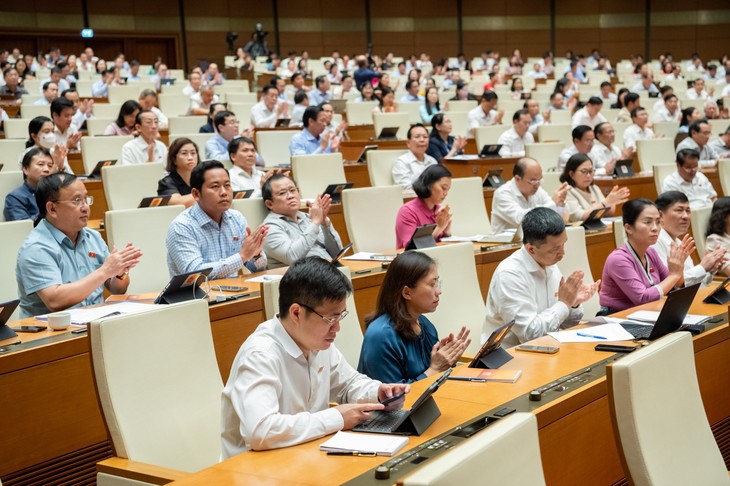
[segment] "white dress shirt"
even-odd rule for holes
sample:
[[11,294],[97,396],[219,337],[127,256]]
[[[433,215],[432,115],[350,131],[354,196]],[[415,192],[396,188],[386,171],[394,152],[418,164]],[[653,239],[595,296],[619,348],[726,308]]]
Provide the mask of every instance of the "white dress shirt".
[[576,128],[577,126],[584,125],[591,127],[592,129],[600,123],[604,123],[608,120],[599,111],[595,117],[591,117],[586,107],[583,107],[574,114],[572,118],[572,128]]
[[262,198],[260,179],[264,176],[264,172],[254,167],[251,175],[239,166],[234,166],[229,171],[231,186],[232,190],[236,191],[249,190],[253,189],[254,191],[250,198]]
[[625,148],[636,148],[636,144],[637,140],[649,140],[654,138],[654,132],[650,129],[646,127],[642,130],[639,126],[634,123],[625,130],[623,135],[624,145]]
[[534,137],[529,131],[525,133],[524,137],[520,137],[516,130],[512,127],[500,135],[497,143],[503,145],[498,154],[503,157],[514,156],[520,157],[525,155],[525,144],[530,143],[534,143]]
[[484,343],[493,330],[513,320],[515,324],[504,340],[505,347],[511,346],[543,336],[548,332],[557,331],[561,328],[577,324],[583,314],[582,306],[572,309],[557,299],[556,295],[563,275],[555,264],[543,269],[532,257],[523,246],[499,264],[491,281],[487,297],[485,318],[481,339]]
[[662,101],[662,105],[655,109],[653,120],[655,122],[662,122],[681,121],[681,110],[678,108],[676,109],[674,114],[671,114]]
[[713,155],[714,155],[719,159],[725,159],[730,158],[730,145],[725,144],[724,140],[720,137],[716,137],[708,142],[708,146]]
[[562,172],[570,157],[578,153],[578,151],[574,144],[560,151],[559,157],[557,163],[557,171]]
[[662,192],[671,191],[678,191],[683,193],[687,196],[691,208],[696,208],[713,205],[713,198],[717,198],[717,194],[708,178],[702,172],[697,172],[691,183],[684,180],[676,170],[665,178],[662,185]]
[[495,190],[493,198],[491,223],[494,233],[500,233],[512,229],[517,229],[520,225],[525,215],[532,209],[536,207],[548,207],[562,213],[563,208],[558,208],[555,203],[545,190],[541,188],[533,195],[527,198],[520,192],[513,178]]
[[140,136],[127,142],[122,146],[121,155],[119,162],[120,165],[125,165],[142,164],[150,162],[159,162],[166,163],[167,155],[167,147],[160,140],[154,140],[155,147],[152,161],[149,160],[148,151],[149,144]]
[[[251,115],[250,119],[253,126],[257,128],[274,128],[279,118],[276,111],[279,103],[279,100],[272,110],[268,110],[263,101],[260,101],[251,108]],[[284,119],[284,116],[280,117]]]
[[699,144],[692,139],[689,135],[677,145],[675,152],[676,153],[684,149],[693,149],[700,153],[700,158],[699,163],[701,167],[712,167],[716,166],[717,157],[709,143],[700,148]]
[[222,415],[221,458],[226,459],[251,449],[260,450],[279,448],[299,444],[341,430],[344,425],[343,417],[337,409],[329,407],[331,400],[340,403],[377,402],[380,383],[356,372],[347,362],[334,344],[322,351],[310,351],[307,358],[276,317],[259,326],[241,347],[232,365],[230,375],[222,394]]
[[588,154],[593,163],[595,171],[595,175],[599,176],[606,175],[606,171],[605,167],[608,162],[615,158],[617,160],[621,160],[622,156],[620,149],[614,144],[608,147],[596,139],[590,153]]
[[497,110],[490,110],[489,114],[485,114],[480,105],[468,112],[468,119],[469,129],[477,128],[481,126],[490,126],[495,124],[495,119],[497,115]]
[[427,154],[424,154],[424,161],[417,160],[414,154],[410,151],[408,152],[398,157],[395,162],[392,169],[392,175],[395,183],[399,185],[405,190],[411,190],[413,181],[424,171],[427,166],[438,164],[435,159]]
[[[689,255],[684,262],[684,286],[690,286],[700,282],[702,287],[709,284],[713,278],[712,272],[706,272],[704,268],[699,264],[695,265],[691,257]],[[667,264],[672,238],[662,227],[657,242],[652,246],[665,264]],[[678,239],[674,239],[675,246],[679,246],[682,241]]]
[[686,98],[692,100],[701,99],[706,101],[709,97],[707,91],[703,89],[698,95],[697,91],[693,88],[690,88],[686,93]]

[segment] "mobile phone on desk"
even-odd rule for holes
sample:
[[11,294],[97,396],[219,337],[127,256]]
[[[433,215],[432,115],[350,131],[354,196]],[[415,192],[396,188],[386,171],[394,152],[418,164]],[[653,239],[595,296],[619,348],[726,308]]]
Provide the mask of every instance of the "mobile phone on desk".
[[43,331],[47,329],[47,327],[43,326],[27,326],[23,325],[25,326],[12,327],[11,329],[16,332],[25,333],[37,333]]
[[594,349],[597,351],[602,351],[622,353],[629,353],[635,350],[641,346],[627,346],[623,345],[603,344],[597,344]]
[[383,400],[379,402],[384,405],[387,405],[400,399],[404,396],[403,392],[397,394]]
[[539,353],[548,354],[554,354],[558,352],[560,348],[555,346],[547,346],[525,345],[518,345],[515,349],[519,351]]

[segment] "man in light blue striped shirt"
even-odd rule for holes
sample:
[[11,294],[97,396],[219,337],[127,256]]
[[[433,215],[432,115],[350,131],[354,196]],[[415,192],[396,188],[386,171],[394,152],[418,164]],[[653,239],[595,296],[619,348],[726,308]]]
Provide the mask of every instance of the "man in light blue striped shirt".
[[228,172],[219,161],[206,161],[196,166],[192,171],[190,181],[191,191],[196,203],[175,218],[169,227],[166,242],[168,254],[167,260],[169,272],[172,276],[212,267],[210,277],[214,279],[235,276],[244,265],[251,273],[266,270],[267,260],[263,252],[263,244],[268,231],[268,226],[262,225],[252,231],[241,212],[230,210],[232,198],[232,191]]

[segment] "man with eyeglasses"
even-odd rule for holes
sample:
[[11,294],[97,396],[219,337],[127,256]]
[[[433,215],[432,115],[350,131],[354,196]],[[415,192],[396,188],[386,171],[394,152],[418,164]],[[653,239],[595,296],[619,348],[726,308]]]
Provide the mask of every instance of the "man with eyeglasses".
[[[221,458],[226,459],[249,450],[268,450],[300,444],[342,430],[348,430],[371,417],[369,411],[400,409],[405,401],[401,398],[385,405],[378,402],[411,390],[409,384],[384,384],[355,371],[334,344],[343,318],[347,315],[346,300],[352,289],[349,279],[330,263],[318,257],[307,257],[294,263],[283,276],[279,288],[279,312],[274,318],[261,324],[241,347],[234,361],[222,398]],[[333,400],[338,406],[329,407]]]
[[691,208],[697,208],[705,206],[712,206],[717,199],[717,194],[708,178],[699,170],[700,153],[696,150],[687,148],[678,151],[676,155],[676,161],[677,171],[672,173],[664,179],[662,186],[662,193],[669,191],[679,191],[687,196]]
[[540,186],[542,179],[542,169],[539,163],[531,158],[525,157],[518,160],[514,167],[513,178],[497,189],[494,193],[492,207],[492,228],[495,233],[518,230],[523,219],[530,210],[537,207],[547,207],[562,215],[568,215],[565,211],[565,202],[567,194],[571,186],[566,181],[553,193],[552,198]]
[[41,178],[36,189],[36,198],[39,211],[39,223],[26,239],[19,250],[16,271],[21,319],[77,307],[98,304],[103,301],[103,288],[114,294],[125,294],[129,284],[128,272],[138,264],[142,255],[141,251],[130,243],[122,249],[113,248],[110,252],[99,233],[86,227],[93,199],[88,193],[82,181],[71,174],[60,172]]
[[263,184],[262,193],[264,203],[270,212],[263,222],[270,228],[264,246],[269,262],[269,269],[289,265],[306,256],[316,256],[330,260],[338,254],[343,245],[339,235],[327,215],[332,202],[329,195],[318,195],[309,208],[309,214],[300,211],[301,197],[297,187],[293,180],[285,174],[274,174]]
[[122,147],[120,161],[120,165],[131,165],[158,162],[165,163],[167,158],[167,148],[165,144],[158,139],[159,134],[158,121],[156,116],[150,111],[140,111],[137,115],[135,122],[135,130],[140,134],[134,139],[125,143]]
[[522,222],[523,246],[499,264],[495,272],[487,295],[485,319],[481,339],[483,344],[495,329],[514,319],[515,323],[503,341],[506,346],[516,345],[578,323],[583,315],[582,303],[591,298],[599,288],[600,281],[588,284],[584,283],[584,271],[576,270],[565,279],[557,265],[565,254],[564,246],[567,240],[564,221],[557,213],[547,208],[540,207],[528,211]]

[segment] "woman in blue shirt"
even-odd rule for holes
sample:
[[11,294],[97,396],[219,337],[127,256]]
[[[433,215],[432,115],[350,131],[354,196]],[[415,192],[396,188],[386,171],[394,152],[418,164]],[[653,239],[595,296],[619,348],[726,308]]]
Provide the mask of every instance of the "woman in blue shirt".
[[454,137],[450,135],[453,129],[451,119],[444,113],[438,113],[432,117],[431,122],[432,128],[429,139],[429,146],[426,153],[438,161],[446,158],[461,154],[467,142],[467,138],[462,136]]
[[367,326],[362,347],[358,371],[384,383],[413,382],[444,371],[455,365],[470,343],[469,331],[463,326],[457,337],[451,334],[440,341],[436,328],[423,314],[436,311],[441,293],[441,283],[435,261],[426,254],[415,251],[407,251],[397,257],[390,265],[379,293],[376,312],[366,319]]
[[427,88],[424,103],[420,108],[420,115],[422,123],[430,123],[434,115],[441,112],[438,89],[434,87]]
[[35,220],[39,213],[35,196],[35,192],[40,179],[58,170],[48,149],[41,147],[32,147],[25,154],[21,163],[24,181],[22,185],[12,191],[6,196],[3,215],[7,221],[28,220]]

